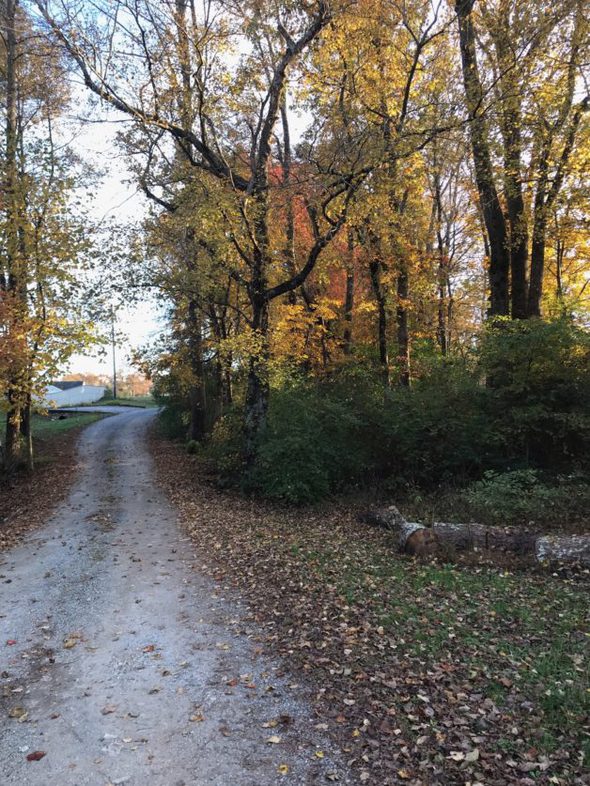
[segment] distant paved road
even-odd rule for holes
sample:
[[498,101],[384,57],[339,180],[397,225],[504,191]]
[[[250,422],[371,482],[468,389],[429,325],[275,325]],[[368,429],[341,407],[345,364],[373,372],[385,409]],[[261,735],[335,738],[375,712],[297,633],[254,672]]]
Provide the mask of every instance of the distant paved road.
[[[87,406],[59,408],[50,411],[57,413],[62,413],[66,414],[69,412],[92,413],[121,414],[146,410],[146,408],[127,406],[118,406],[114,405],[110,406],[91,405]],[[151,412],[158,411],[154,408],[150,408]]]

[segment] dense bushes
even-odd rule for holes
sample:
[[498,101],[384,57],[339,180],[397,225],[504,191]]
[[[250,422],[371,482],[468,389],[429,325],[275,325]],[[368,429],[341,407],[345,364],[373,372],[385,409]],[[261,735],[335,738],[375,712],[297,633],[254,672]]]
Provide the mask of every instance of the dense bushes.
[[587,517],[590,504],[590,486],[587,479],[582,475],[544,477],[538,470],[522,469],[500,473],[487,471],[482,479],[474,483],[462,493],[462,502],[466,503],[464,508],[469,518],[488,524],[505,525],[524,525],[547,526],[558,520],[560,527],[566,529]]
[[237,407],[218,422],[204,451],[221,478],[268,497],[294,503],[313,502],[342,489],[379,482],[396,495],[405,489],[429,489],[452,486],[472,488],[465,502],[493,519],[520,518],[518,498],[529,499],[538,509],[556,507],[568,492],[562,481],[551,492],[543,479],[552,471],[557,476],[586,470],[590,452],[590,344],[587,333],[566,322],[505,322],[487,330],[472,357],[433,362],[428,371],[408,389],[396,388],[384,393],[377,376],[348,368],[320,380],[299,379],[272,392],[267,428],[261,438],[256,465],[246,471],[241,462],[241,413]]
[[356,482],[370,474],[374,463],[373,449],[366,439],[371,416],[356,405],[354,399],[343,396],[341,387],[324,384],[316,387],[300,385],[277,391],[272,400],[268,425],[259,447],[257,464],[247,478],[249,486],[260,490],[267,496],[297,503],[314,501],[351,482]]
[[[567,470],[578,460],[589,460],[590,436],[590,333],[576,327],[567,319],[552,322],[536,320],[501,323],[485,332],[479,346],[479,365],[492,383],[486,397],[486,415],[494,430],[510,465],[541,467]],[[500,460],[500,467],[507,463]]]

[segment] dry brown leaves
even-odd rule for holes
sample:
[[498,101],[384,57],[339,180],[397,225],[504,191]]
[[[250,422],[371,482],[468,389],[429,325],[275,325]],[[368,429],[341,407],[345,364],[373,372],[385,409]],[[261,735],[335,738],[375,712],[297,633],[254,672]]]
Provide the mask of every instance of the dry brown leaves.
[[[544,654],[545,643],[523,616],[538,603],[556,622],[563,616],[559,593],[565,593],[567,612],[576,614],[580,587],[553,587],[545,605],[545,577],[505,574],[501,569],[428,567],[396,554],[391,535],[358,525],[355,510],[339,506],[311,511],[286,510],[215,488],[199,468],[198,460],[154,435],[152,439],[159,482],[167,491],[200,552],[204,569],[226,588],[234,590],[249,602],[250,616],[244,621],[246,631],[279,656],[314,689],[318,728],[332,733],[362,783],[385,784],[488,786],[555,784],[562,786],[590,783],[579,753],[580,746],[557,732],[548,755],[541,738],[544,717],[536,687],[525,680],[537,663],[527,653]],[[517,607],[523,618],[495,611],[510,593],[519,594]],[[584,644],[589,628],[569,626],[556,635],[573,635]]]
[[59,504],[67,495],[75,477],[76,461],[76,446],[79,429],[73,429],[53,437],[51,443],[51,457],[41,454],[41,460],[32,475],[22,473],[8,478],[0,476],[0,552],[9,549],[24,539],[26,535],[45,524]]

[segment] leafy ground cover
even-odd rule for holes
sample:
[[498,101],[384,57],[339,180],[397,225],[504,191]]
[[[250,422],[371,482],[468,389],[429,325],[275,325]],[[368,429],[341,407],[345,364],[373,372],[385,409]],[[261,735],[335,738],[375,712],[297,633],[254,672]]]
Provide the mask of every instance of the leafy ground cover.
[[36,469],[34,474],[18,473],[9,477],[0,477],[0,551],[10,548],[20,541],[30,532],[45,523],[55,508],[65,496],[73,480],[76,463],[76,443],[80,429],[92,422],[101,418],[101,414],[81,414],[61,419],[34,415],[33,428]]
[[187,456],[180,447],[153,435],[158,478],[179,508],[184,524],[202,553],[206,569],[223,585],[246,598],[262,642],[314,685],[319,728],[334,734],[362,782],[373,784],[472,784],[570,785],[590,783],[590,676],[587,659],[590,635],[588,574],[565,575],[485,564],[420,563],[397,554],[391,535],[359,525],[353,505],[294,511],[246,499],[235,493],[216,489],[205,477],[195,456]]

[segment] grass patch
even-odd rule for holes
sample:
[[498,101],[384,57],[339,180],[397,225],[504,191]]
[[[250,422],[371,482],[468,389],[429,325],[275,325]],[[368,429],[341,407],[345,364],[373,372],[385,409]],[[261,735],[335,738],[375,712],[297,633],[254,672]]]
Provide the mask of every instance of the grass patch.
[[150,408],[159,406],[151,396],[138,396],[136,397],[123,397],[115,399],[109,398],[100,400],[96,405],[105,406],[123,406],[145,408]]
[[60,419],[56,417],[35,415],[32,424],[33,438],[37,440],[47,441],[61,434],[63,434],[73,429],[78,429],[104,417],[101,413],[79,413]]

